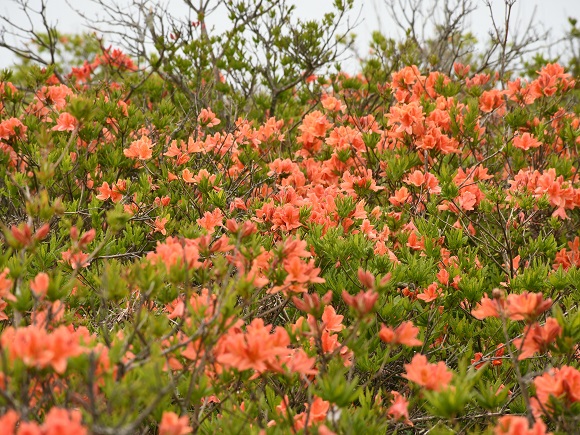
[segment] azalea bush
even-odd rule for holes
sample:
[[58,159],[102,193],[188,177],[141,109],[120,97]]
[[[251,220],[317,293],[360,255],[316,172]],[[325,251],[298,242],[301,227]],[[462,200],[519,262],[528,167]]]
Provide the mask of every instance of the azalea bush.
[[185,93],[202,79],[182,65],[182,90],[159,69],[140,69],[139,61],[118,48],[89,43],[85,61],[70,67],[24,65],[1,75],[0,94],[0,421],[3,433],[25,434],[242,433],[456,433],[524,434],[573,433],[580,424],[580,182],[579,178],[580,104],[576,78],[557,63],[543,63],[531,76],[510,78],[493,70],[472,72],[470,65],[455,62],[451,71],[430,71],[408,64],[379,81],[380,75],[308,74],[265,102],[260,116],[254,103],[233,119],[223,119],[226,105],[243,97],[234,88],[220,94],[218,107],[193,105]]

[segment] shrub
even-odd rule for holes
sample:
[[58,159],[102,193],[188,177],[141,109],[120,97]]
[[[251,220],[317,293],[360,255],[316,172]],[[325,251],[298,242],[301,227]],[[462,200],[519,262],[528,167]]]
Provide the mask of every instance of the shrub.
[[63,84],[53,69],[24,69],[27,86],[5,73],[1,83],[0,141],[2,238],[0,252],[0,425],[8,432],[128,434],[158,430],[162,434],[230,432],[233,428],[252,433],[344,433],[436,430],[506,433],[573,432],[579,421],[578,369],[580,260],[578,155],[580,123],[576,80],[560,65],[549,63],[532,78],[505,80],[493,74],[471,73],[466,66],[456,65],[452,74],[404,66],[383,83],[341,73],[288,88],[287,106],[296,108],[277,117],[222,119],[223,107],[192,107],[186,120],[177,108],[182,94],[168,93],[162,72],[150,75],[119,49],[99,50],[83,72],[74,68]]

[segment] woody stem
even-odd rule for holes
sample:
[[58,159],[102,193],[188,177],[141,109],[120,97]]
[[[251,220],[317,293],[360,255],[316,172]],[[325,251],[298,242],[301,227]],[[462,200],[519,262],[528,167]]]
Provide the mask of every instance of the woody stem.
[[513,352],[512,345],[508,332],[507,327],[506,316],[502,312],[501,316],[502,328],[504,335],[507,350],[511,360],[516,376],[517,381],[521,392],[522,397],[526,406],[526,412],[528,421],[530,426],[534,424],[535,420],[531,410],[530,398],[528,393],[527,386],[526,382],[522,376],[517,355]]

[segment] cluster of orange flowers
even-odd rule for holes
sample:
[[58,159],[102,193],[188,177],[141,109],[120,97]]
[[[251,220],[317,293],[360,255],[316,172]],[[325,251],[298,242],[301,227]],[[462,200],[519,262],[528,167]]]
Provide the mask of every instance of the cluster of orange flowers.
[[[438,89],[451,83],[450,77],[436,71],[425,76],[413,65],[396,72],[388,85],[395,100],[381,120],[372,115],[353,116],[340,98],[324,93],[319,109],[310,111],[297,125],[295,141],[300,147],[290,156],[271,158],[273,148],[285,141],[284,122],[272,117],[259,126],[239,118],[232,131],[214,131],[222,122],[210,108],[200,110],[197,128],[185,139],[166,140],[154,127],[131,132],[122,152],[135,172],[146,168],[151,193],[162,185],[188,192],[192,203],[202,203],[208,194],[224,194],[224,178],[244,186],[248,165],[241,156],[246,146],[263,158],[269,181],[239,197],[227,196],[228,206],[204,208],[192,222],[198,237],[183,237],[171,233],[172,206],[184,202],[168,189],[152,200],[152,213],[145,218],[153,236],[170,234],[146,254],[146,260],[168,276],[173,272],[210,273],[222,260],[237,286],[290,305],[305,314],[282,326],[256,315],[221,316],[221,296],[205,288],[180,295],[164,307],[167,320],[179,326],[160,342],[169,374],[200,367],[205,361],[204,375],[214,382],[224,371],[251,372],[250,380],[273,375],[298,380],[306,389],[334,358],[347,369],[357,362],[346,331],[352,332],[344,320],[349,309],[357,324],[372,324],[383,286],[390,284],[391,274],[376,282],[373,274],[358,268],[359,292],[342,291],[341,307],[332,304],[332,291],[321,297],[314,286],[328,283],[314,251],[298,234],[313,225],[320,225],[323,236],[336,227],[369,243],[369,252],[398,265],[404,260],[400,253],[424,257],[435,248],[441,255],[435,280],[423,289],[404,284],[397,296],[442,314],[444,296],[459,290],[462,270],[483,268],[477,256],[462,263],[444,247],[445,238],[423,235],[412,220],[404,222],[406,209],[422,214],[431,198],[439,198],[435,210],[452,216],[449,226],[475,236],[478,232],[471,222],[466,226],[460,218],[479,209],[486,196],[482,185],[493,179],[479,150],[468,151],[464,139],[469,134],[483,139],[487,126],[480,116],[468,127],[465,120],[471,108],[457,99],[443,96]],[[100,348],[86,329],[50,322],[48,295],[55,285],[46,272],[39,272],[28,283],[35,304],[29,325],[5,327],[0,342],[11,364],[21,362],[26,368],[65,375],[72,359]],[[514,347],[519,361],[555,350],[564,330],[554,317],[542,319],[553,303],[541,293],[508,294],[495,289],[490,298],[487,292],[474,309],[466,310],[479,321],[491,317],[525,323],[521,336],[497,347],[492,363],[498,367],[508,345]],[[33,177],[33,168],[17,152],[19,141],[27,140],[26,116],[35,116],[59,137],[76,134],[86,121],[75,117],[66,109],[75,90],[64,85],[48,84],[36,92],[21,118],[11,117],[0,122],[0,153],[7,155],[10,167]],[[575,82],[560,66],[550,64],[543,68],[535,81],[509,81],[506,90],[490,89],[480,92],[474,107],[489,120],[506,115],[509,103],[522,107],[571,88]],[[580,189],[553,168],[539,170],[531,167],[512,173],[506,168],[508,202],[522,194],[548,200],[553,217],[565,221],[580,205]],[[568,407],[580,401],[580,370],[564,364],[534,378],[533,412],[538,417],[554,412],[556,400]],[[14,410],[0,416],[0,427],[17,434],[86,434],[79,412],[52,408],[41,425],[23,420]],[[430,362],[423,349],[404,365],[403,379],[432,392],[455,391],[454,374],[444,361]],[[136,221],[144,206],[128,194],[133,178],[117,178],[98,167],[86,180],[90,198],[120,204]],[[316,424],[320,433],[333,433],[324,423],[339,418],[339,408],[315,395],[293,414],[286,396],[277,409],[279,416],[290,415],[294,431]],[[508,138],[509,145],[525,156],[554,150],[571,156],[569,148],[551,132],[537,134],[542,121],[534,119]],[[409,320],[373,332],[382,343],[378,353],[391,351],[395,346],[437,346],[445,337],[418,339],[422,331]],[[89,248],[97,233],[94,228],[82,234],[74,225],[70,230],[70,247],[60,252],[62,262],[80,274],[94,258]],[[93,62],[71,71],[77,85],[88,82],[97,67],[105,64],[122,71],[134,71],[137,67],[121,51],[108,49]],[[419,162],[391,181],[395,163],[380,160],[372,170],[368,136],[378,138],[372,153],[391,152],[414,153]],[[109,118],[100,131],[102,142],[86,143],[79,138],[69,156],[75,163],[81,150],[88,155],[114,143],[120,134],[119,121]],[[26,248],[46,237],[51,227],[22,224],[6,231],[15,250]],[[541,419],[532,424],[519,416],[503,416],[494,430],[496,434],[545,434],[547,430]],[[164,411],[159,427],[160,435],[182,435],[193,430],[187,417]],[[0,320],[10,320],[5,310],[16,298],[9,268],[0,273]],[[385,415],[411,426],[408,399],[394,390]],[[580,266],[580,238],[576,238],[555,256],[554,268]],[[469,155],[478,160],[446,176],[436,170],[446,158],[463,159]],[[487,84],[488,75],[468,77],[469,67],[457,64],[454,71],[468,89]],[[578,130],[580,119],[562,109],[552,115],[548,126],[557,133],[565,118]],[[271,237],[272,247],[246,248],[241,242],[261,230]],[[121,364],[139,363],[129,347],[121,357]],[[11,84],[2,83],[0,94],[20,92]],[[200,168],[198,162],[206,158],[216,163],[210,168]],[[518,254],[508,266],[516,273],[521,259]],[[203,404],[220,402],[219,396],[203,397]],[[108,356],[102,351],[99,366],[109,366]],[[127,117],[127,103],[119,101],[116,106]],[[484,357],[480,352],[472,362],[480,368]],[[371,207],[367,202],[379,196],[381,206]],[[163,180],[152,173],[164,164]],[[448,183],[457,194],[442,193]],[[161,310],[153,303],[146,307],[158,314]],[[215,341],[204,339],[209,328]],[[242,222],[229,217],[243,215]]]
[[80,411],[76,410],[69,411],[69,410],[57,408],[53,408],[46,414],[45,421],[42,425],[29,421],[19,421],[20,417],[18,413],[12,410],[0,417],[0,425],[3,434],[26,435],[85,435],[89,433],[87,429],[82,423],[82,415]]

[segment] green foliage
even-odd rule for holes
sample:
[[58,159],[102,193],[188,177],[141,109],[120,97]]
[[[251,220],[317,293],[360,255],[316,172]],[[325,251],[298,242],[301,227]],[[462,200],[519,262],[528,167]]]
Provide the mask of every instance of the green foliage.
[[[580,135],[577,86],[566,70],[538,55],[526,81],[515,81],[514,56],[523,47],[504,47],[504,59],[467,54],[478,43],[470,33],[440,22],[423,42],[410,29],[400,41],[374,33],[369,57],[361,62],[361,75],[347,75],[331,67],[353,40],[340,26],[354,2],[335,0],[332,11],[316,20],[298,20],[295,5],[275,0],[257,2],[234,0],[223,3],[231,26],[220,32],[210,27],[205,5],[189,4],[195,22],[175,20],[158,5],[143,14],[142,36],[152,39],[151,49],[125,53],[92,36],[64,38],[51,30],[37,33],[30,46],[44,48],[0,77],[0,403],[0,424],[11,417],[49,430],[60,407],[71,430],[104,433],[164,432],[170,420],[193,432],[295,433],[330,430],[336,433],[493,432],[499,422],[540,413],[549,431],[568,433],[578,421],[578,369],[580,261],[578,147]],[[551,399],[545,391],[564,385]],[[46,60],[54,41],[56,58]],[[126,26],[124,36],[141,30]]]

